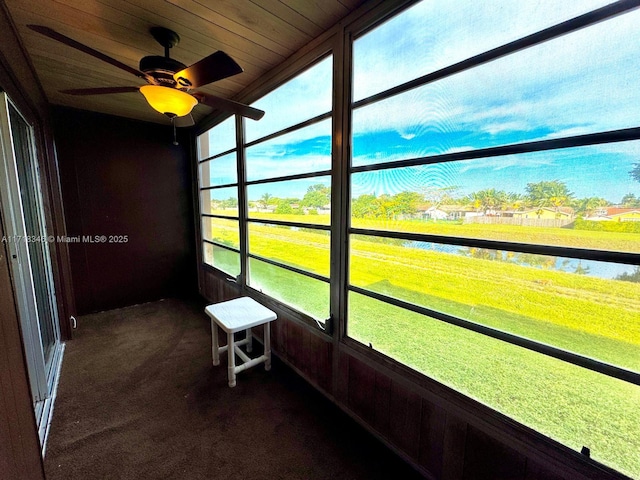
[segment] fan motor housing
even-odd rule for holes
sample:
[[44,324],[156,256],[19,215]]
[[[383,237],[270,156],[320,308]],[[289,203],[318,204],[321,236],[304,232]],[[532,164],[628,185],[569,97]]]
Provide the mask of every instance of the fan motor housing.
[[176,83],[173,77],[173,74],[186,68],[186,65],[174,59],[162,56],[145,56],[140,61],[139,70],[151,76],[161,85],[175,87]]

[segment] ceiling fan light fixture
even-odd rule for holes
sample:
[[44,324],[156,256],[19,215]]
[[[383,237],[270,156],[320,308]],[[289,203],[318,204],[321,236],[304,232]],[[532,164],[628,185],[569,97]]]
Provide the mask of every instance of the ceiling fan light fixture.
[[199,101],[191,95],[183,91],[173,88],[155,85],[145,85],[140,87],[140,91],[144,96],[151,107],[160,113],[180,117],[187,115],[191,112],[193,108]]

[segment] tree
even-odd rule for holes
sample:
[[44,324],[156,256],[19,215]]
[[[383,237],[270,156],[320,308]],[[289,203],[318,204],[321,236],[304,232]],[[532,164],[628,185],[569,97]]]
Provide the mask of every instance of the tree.
[[621,204],[625,207],[629,208],[634,207],[639,207],[640,205],[640,198],[637,198],[634,194],[630,193],[629,193],[627,194],[626,194],[622,197]]
[[419,205],[424,201],[423,197],[418,192],[410,191],[404,191],[397,194],[392,197],[393,203],[393,212],[395,217],[401,215],[406,216],[415,214]]
[[392,196],[387,194],[380,195],[375,201],[376,209],[376,216],[389,220],[415,214],[419,205],[424,200],[418,192],[404,191]]
[[568,204],[572,201],[574,194],[569,191],[565,183],[557,180],[551,181],[543,181],[535,183],[528,183],[526,188],[527,198],[531,206],[539,208],[547,207],[548,208],[555,208],[557,212],[563,206]]
[[505,194],[504,201],[502,206],[502,210],[517,210],[521,209],[526,200],[524,196],[520,194],[511,192]]
[[390,219],[394,217],[395,203],[392,196],[385,194],[378,196],[376,201],[377,205],[377,216],[381,217],[385,219]]
[[634,163],[632,169],[629,173],[633,179],[639,182],[640,182],[640,163]]
[[378,216],[377,213],[377,204],[375,195],[371,194],[363,194],[356,198],[352,202],[351,209],[351,213],[354,218],[370,218]]
[[485,212],[489,210],[495,210],[500,209],[509,204],[509,195],[503,191],[499,191],[493,188],[491,189],[486,189],[471,193],[467,199],[468,203],[472,205],[476,210]]
[[449,186],[447,187],[421,187],[419,192],[424,202],[437,208],[440,204],[451,204],[456,202],[453,195],[459,188],[458,186]]
[[597,208],[606,206],[610,205],[608,201],[600,197],[587,197],[580,199],[574,200],[573,205],[575,209],[577,214],[584,217],[588,217],[592,215]]
[[285,201],[280,201],[277,206],[274,212],[276,214],[293,214],[294,212],[293,208],[291,207],[290,203],[289,203]]
[[574,273],[580,275],[586,275],[590,272],[590,268],[587,264],[587,266],[583,266],[581,260],[579,260],[578,264],[575,268]]
[[227,209],[233,208],[237,208],[238,204],[237,198],[233,197],[229,197],[228,199],[224,200],[220,204],[222,208]]
[[266,193],[261,196],[260,201],[261,204],[263,209],[266,209],[269,205],[271,201],[272,197],[272,195],[268,193]]
[[326,186],[322,184],[316,184],[308,187],[307,191],[301,202],[301,206],[316,208],[320,208],[330,203],[330,187]]
[[616,280],[620,280],[624,281],[640,283],[640,266],[636,266],[633,272],[632,273],[628,273],[626,272],[619,275],[615,277]]

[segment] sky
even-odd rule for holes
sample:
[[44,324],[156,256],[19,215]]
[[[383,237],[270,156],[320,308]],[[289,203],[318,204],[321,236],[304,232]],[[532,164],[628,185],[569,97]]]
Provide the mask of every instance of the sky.
[[[640,9],[631,12],[353,111],[352,165],[357,166],[523,142],[640,126],[640,64],[638,32]],[[470,14],[468,3],[461,0],[428,0],[418,4],[357,39],[354,45],[353,101],[358,100],[612,2],[608,1],[561,2],[554,0],[486,0]],[[522,194],[527,183],[548,180],[564,181],[577,198],[597,196],[616,203],[628,192],[640,197],[640,184],[628,175],[634,163],[640,163],[640,140],[621,143],[447,163],[436,165],[353,174],[352,195],[454,187],[461,196],[487,187]],[[261,122],[246,121],[247,136],[250,141],[331,110],[331,56],[253,105],[268,112]],[[247,149],[248,180],[330,169],[330,124],[328,120]],[[302,197],[307,187],[318,179],[252,187],[249,197],[267,192],[277,197]],[[221,126],[211,139],[211,145],[233,145],[232,122],[229,127]]]

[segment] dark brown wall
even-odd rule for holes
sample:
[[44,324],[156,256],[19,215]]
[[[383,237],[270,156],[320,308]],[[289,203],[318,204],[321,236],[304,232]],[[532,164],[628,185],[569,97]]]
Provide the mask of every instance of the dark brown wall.
[[[557,480],[620,479],[625,477],[589,461],[579,454],[434,381],[416,373],[408,374],[403,367],[348,339],[339,340],[337,333],[332,338],[273,305],[269,304],[278,314],[278,319],[272,325],[272,349],[280,358],[428,478],[452,480],[541,480]],[[241,295],[234,285],[204,265],[201,269],[201,294],[211,302],[223,301]],[[259,341],[262,335],[258,327],[254,333]]]
[[80,314],[116,308],[166,297],[193,293],[196,289],[196,277],[193,232],[193,216],[188,134],[181,132],[180,145],[174,147],[171,126],[140,122],[117,117],[57,107],[53,111],[53,126],[57,149],[68,236],[128,236],[125,243],[89,243],[84,241],[69,244],[77,310]]

